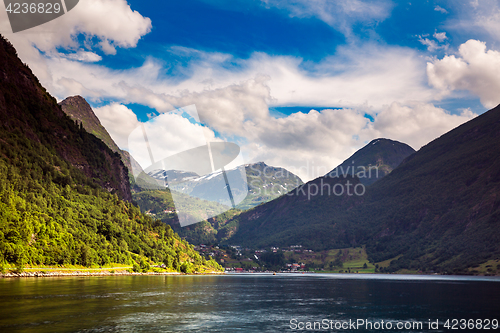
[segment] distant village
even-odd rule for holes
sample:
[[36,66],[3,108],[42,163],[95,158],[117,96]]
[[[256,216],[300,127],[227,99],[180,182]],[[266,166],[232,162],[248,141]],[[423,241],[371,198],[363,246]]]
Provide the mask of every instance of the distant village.
[[[239,245],[223,246],[208,246],[204,244],[193,246],[200,254],[214,259],[225,268],[226,272],[241,273],[266,272],[273,272],[277,271],[286,272],[296,272],[308,270],[306,264],[302,262],[285,262],[285,253],[293,253],[302,254],[313,253],[313,250],[305,249],[300,245],[295,245],[281,248],[277,247],[271,247],[267,249],[255,249],[243,248]],[[277,258],[277,260],[273,263],[271,258]]]

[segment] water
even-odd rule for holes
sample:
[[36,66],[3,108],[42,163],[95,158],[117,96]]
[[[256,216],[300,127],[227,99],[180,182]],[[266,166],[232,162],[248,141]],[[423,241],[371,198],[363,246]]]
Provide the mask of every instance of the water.
[[[221,276],[135,276],[0,279],[0,332],[297,332],[298,325],[324,320],[333,326],[301,331],[316,332],[348,332],[348,329],[334,329],[336,325],[360,319],[373,323],[389,322],[394,326],[392,330],[367,330],[365,326],[358,328],[358,332],[448,332],[443,326],[447,319],[500,319],[500,278],[380,275],[292,274],[267,275],[263,274],[236,274]],[[395,324],[421,322],[424,328],[396,329]],[[500,332],[491,326],[491,330],[469,329],[454,330],[461,332]],[[429,320],[438,321],[439,329],[428,329]]]

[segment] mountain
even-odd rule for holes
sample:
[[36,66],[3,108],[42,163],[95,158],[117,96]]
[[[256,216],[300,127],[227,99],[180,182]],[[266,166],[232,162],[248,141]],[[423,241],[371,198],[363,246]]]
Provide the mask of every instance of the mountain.
[[395,168],[407,157],[416,151],[408,145],[397,141],[381,138],[372,141],[359,150],[329,173],[332,177],[347,174],[356,175],[360,179],[361,183],[367,186],[384,177],[390,173]]
[[334,178],[325,176],[303,185],[304,193],[296,191],[234,217],[226,223],[234,227],[235,233],[228,243],[248,246],[261,246],[302,244],[312,249],[330,249],[366,245],[368,254],[372,262],[392,261],[385,271],[396,271],[401,269],[461,273],[472,273],[475,267],[500,257],[500,139],[500,107],[496,107],[436,139],[408,157],[389,174],[366,188],[366,192],[361,195],[303,195],[313,193],[317,186],[328,184],[335,186],[332,181],[343,182],[343,190],[348,191],[347,180],[352,183],[350,187],[354,190],[356,180],[350,176]]
[[174,233],[170,227],[141,213],[132,203],[127,171],[118,154],[110,150],[105,143],[79,126],[65,114],[55,100],[40,84],[28,67],[22,63],[12,45],[0,35],[0,270],[4,270],[6,264],[11,264],[22,270],[25,265],[79,265],[88,266],[115,263],[132,265],[142,270],[148,269],[150,263],[162,263],[172,270],[188,272],[192,270],[220,270],[220,266],[215,261],[202,259],[191,245]]
[[176,170],[169,170],[167,171],[158,169],[148,172],[148,175],[155,179],[160,181],[164,181],[166,187],[170,187],[178,183],[200,178],[199,175],[193,172],[188,172]]
[[100,139],[114,152],[118,153],[120,156],[122,161],[129,171],[136,170],[142,170],[140,166],[127,151],[122,150],[118,147],[105,128],[101,124],[88,102],[82,96],[72,96],[62,100],[59,104],[64,112],[79,125],[82,124],[85,130]]
[[[411,147],[401,142],[380,138],[372,141],[352,155],[341,164],[324,176],[320,177],[290,191],[284,196],[233,218],[226,228],[231,228],[229,240],[235,244],[256,247],[276,246],[301,244],[310,248],[322,250],[334,247],[349,247],[351,242],[340,239],[337,234],[344,234],[344,230],[337,230],[328,226],[333,220],[332,216],[338,216],[351,207],[356,201],[347,191],[349,188],[353,192],[355,185],[359,191],[366,191],[366,186],[371,184],[387,175],[407,157],[415,152]],[[323,195],[319,195],[323,189]],[[333,189],[339,189],[334,193]],[[310,237],[302,237],[306,234]]]
[[[183,227],[180,226],[172,196],[168,188],[161,190],[146,190],[133,193],[133,198],[143,212],[167,224],[181,237],[190,243],[199,244],[218,243],[223,237],[225,223],[232,217],[240,213],[240,210],[230,208],[213,201],[207,201],[193,197],[180,193],[176,193],[176,199],[182,201],[182,206],[201,222]],[[211,218],[207,218],[207,212],[212,213],[217,216]]]
[[278,198],[237,215],[226,223],[227,243],[234,245],[240,245],[252,248],[260,248],[276,246],[302,245],[306,248],[316,250],[350,247],[350,231],[336,221],[360,201],[362,197],[354,196],[354,190],[357,185],[358,192],[362,185],[359,179],[348,174],[340,177],[323,176],[306,183]]
[[[148,213],[168,224],[182,237],[194,244],[209,243],[216,243],[225,240],[233,234],[233,228],[225,223],[244,210],[271,200],[288,192],[299,185],[303,184],[300,178],[283,168],[269,166],[262,162],[245,165],[235,169],[226,171],[230,179],[232,172],[241,172],[240,168],[245,168],[247,177],[248,195],[234,210],[222,205],[216,201],[216,192],[223,179],[221,172],[200,176],[191,172],[183,172],[175,170],[153,170],[147,174],[161,183],[166,177],[168,189],[143,190],[133,194],[133,199],[143,211]],[[175,214],[175,206],[170,191],[181,191],[186,194],[177,193],[178,201],[185,196],[193,201],[188,204],[190,212],[203,211],[224,212],[212,218],[207,219],[200,215],[200,219],[205,221],[181,228]]]
[[103,141],[112,151],[117,152],[120,150],[107,131],[101,124],[99,120],[86,100],[80,96],[71,96],[58,103],[63,111],[72,119],[76,121],[78,125],[82,123],[86,131],[94,135]]
[[[113,193],[117,193],[119,197],[129,201],[131,200],[127,171],[120,159],[94,136],[90,135],[67,118],[55,101],[39,83],[27,66],[21,65],[16,53],[8,43],[2,38],[2,79],[0,86],[3,95],[0,101],[0,119],[3,135],[11,135],[13,139],[17,137],[48,147],[75,168],[80,170],[89,181]],[[69,182],[71,175],[67,174],[61,174],[58,181],[63,184]]]
[[423,147],[404,161],[390,174],[367,189],[368,196],[353,216],[360,223],[366,224],[371,232],[372,237],[367,240],[367,249],[373,261],[380,261],[401,255],[398,260],[393,261],[388,270],[407,269],[430,270],[444,272],[471,273],[477,265],[499,258],[500,254],[500,143],[500,107],[496,107],[447,133]]
[[[231,173],[241,173],[243,167],[247,177],[248,195],[236,208],[245,210],[266,202],[278,197],[303,184],[302,180],[297,176],[283,168],[269,166],[262,162],[249,164],[230,170],[226,170],[226,177],[231,178]],[[216,172],[211,174],[200,176],[192,172],[184,172],[176,170],[153,170],[147,174],[161,183],[165,181],[165,186],[172,190],[179,191],[200,199],[204,200],[217,202],[219,196],[219,191],[228,191],[219,184],[225,184],[222,172]]]
[[249,193],[245,199],[236,207],[240,209],[246,210],[272,200],[285,194],[303,184],[302,180],[298,176],[283,168],[266,165],[263,161],[257,163],[245,165]]

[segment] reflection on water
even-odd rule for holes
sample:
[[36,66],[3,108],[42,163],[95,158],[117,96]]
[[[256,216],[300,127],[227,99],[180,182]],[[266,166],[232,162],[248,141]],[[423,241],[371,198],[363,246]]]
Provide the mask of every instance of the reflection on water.
[[[269,275],[237,274],[222,276],[136,276],[8,279],[0,280],[0,332],[291,332],[290,320],[295,317],[298,321],[345,320],[353,319],[406,321],[415,320],[427,323],[429,319],[444,321],[449,318],[468,319],[500,319],[500,278],[458,278],[434,276],[352,275],[307,274],[301,275],[288,274]],[[432,332],[445,331],[441,328]]]

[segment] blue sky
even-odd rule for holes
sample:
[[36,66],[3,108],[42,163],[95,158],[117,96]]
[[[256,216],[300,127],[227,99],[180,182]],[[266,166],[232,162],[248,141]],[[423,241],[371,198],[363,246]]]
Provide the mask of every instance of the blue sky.
[[[312,164],[330,170],[368,142],[377,137],[386,137],[408,143],[416,149],[451,129],[500,103],[500,4],[494,0],[455,1],[327,0],[205,0],[165,1],[83,0],[70,12],[58,19],[23,33],[12,34],[3,16],[0,30],[16,47],[23,61],[29,64],[44,86],[60,100],[72,95],[81,95],[89,101],[98,116],[120,147],[127,149],[129,133],[139,124],[158,114],[194,104],[203,124],[206,140],[230,140],[241,143],[245,162],[259,161],[295,170],[305,180],[318,176],[323,171],[310,169]],[[178,132],[184,136],[200,131],[187,127]]]

